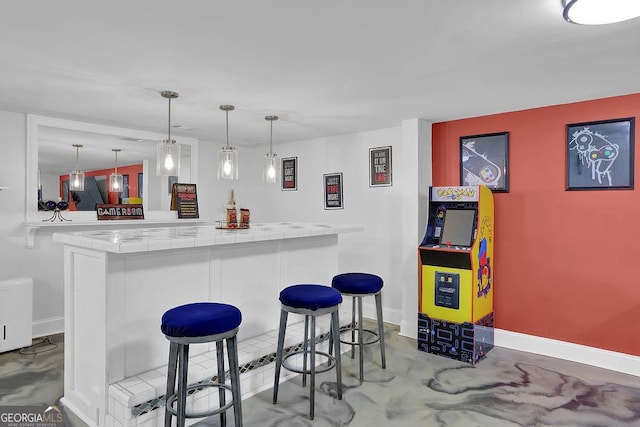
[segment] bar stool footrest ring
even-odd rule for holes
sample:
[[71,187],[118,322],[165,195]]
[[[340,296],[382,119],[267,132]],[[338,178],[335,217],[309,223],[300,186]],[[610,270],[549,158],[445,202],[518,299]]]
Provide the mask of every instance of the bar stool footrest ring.
[[[316,356],[320,355],[326,357],[328,361],[326,366],[324,363],[316,364],[316,368],[315,372],[316,374],[325,372],[331,369],[335,366],[336,362],[335,357],[325,352],[320,351],[316,351]],[[286,364],[287,359],[291,357],[299,354],[303,354],[303,358],[305,354],[309,354],[309,351],[299,350],[290,353],[283,358],[282,363],[282,367],[292,372],[303,374],[311,374],[311,370],[307,368],[307,370],[295,368]]]
[[[374,339],[370,341],[366,341],[361,344],[365,345],[368,345],[376,343],[380,341],[380,339],[379,334],[375,331],[367,329],[363,329],[363,333],[367,332],[375,336],[375,339]],[[353,345],[359,345],[358,341],[353,342],[355,341],[342,340],[341,338],[340,342],[344,344]],[[358,328],[352,329],[353,328],[349,328],[340,332],[342,333],[354,331],[358,332]]]
[[[208,411],[187,413],[185,410],[185,418],[202,418],[219,414],[232,407],[234,403],[232,398],[225,406]],[[201,389],[207,387],[223,388],[232,391],[232,389],[230,385],[219,383],[206,383],[202,384],[195,384],[187,387],[187,394],[190,390]],[[175,393],[166,400],[166,408],[168,412],[174,416],[177,416],[177,409],[172,406],[177,399],[179,394]]]

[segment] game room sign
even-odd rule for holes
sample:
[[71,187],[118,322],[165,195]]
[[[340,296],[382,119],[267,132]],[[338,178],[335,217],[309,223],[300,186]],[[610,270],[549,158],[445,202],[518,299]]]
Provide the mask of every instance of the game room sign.
[[143,205],[139,204],[96,204],[97,220],[119,220],[140,219],[144,219]]

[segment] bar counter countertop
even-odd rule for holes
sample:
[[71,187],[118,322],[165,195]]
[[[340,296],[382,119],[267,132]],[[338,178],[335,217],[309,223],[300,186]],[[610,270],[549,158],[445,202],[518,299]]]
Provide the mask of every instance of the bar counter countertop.
[[85,231],[58,233],[53,233],[53,240],[59,242],[70,245],[114,253],[131,253],[183,248],[233,244],[240,243],[327,235],[350,232],[363,231],[363,226],[335,226],[323,224],[288,222],[253,224],[247,229],[217,229],[215,225],[206,225],[171,227],[158,227],[129,229]]

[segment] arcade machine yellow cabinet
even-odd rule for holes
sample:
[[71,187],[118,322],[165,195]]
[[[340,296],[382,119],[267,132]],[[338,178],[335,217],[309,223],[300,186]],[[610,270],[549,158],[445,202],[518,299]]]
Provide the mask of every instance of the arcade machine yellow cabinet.
[[430,187],[429,214],[426,233],[419,248],[419,302],[418,325],[418,349],[424,351],[473,364],[484,357],[493,346],[494,315],[493,311],[494,219],[493,195],[490,189],[484,186],[462,186],[458,187]]

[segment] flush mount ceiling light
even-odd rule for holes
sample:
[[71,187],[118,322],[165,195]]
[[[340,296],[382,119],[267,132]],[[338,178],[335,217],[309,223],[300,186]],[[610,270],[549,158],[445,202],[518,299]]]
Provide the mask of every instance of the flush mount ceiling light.
[[110,181],[109,187],[111,192],[117,192],[119,193],[123,191],[123,175],[118,172],[117,155],[122,150],[115,148],[111,150],[115,153],[115,167],[114,171],[110,176]]
[[84,191],[84,180],[85,176],[84,172],[80,171],[79,166],[79,148],[84,146],[80,144],[72,144],[76,149],[76,164],[75,168],[69,175],[69,189],[73,191]]
[[599,25],[619,22],[631,19],[640,16],[640,1],[636,0],[563,0],[564,10],[563,15],[566,20],[571,23],[590,25]]
[[269,153],[265,154],[264,161],[263,178],[264,182],[271,183],[276,183],[278,178],[278,169],[277,154],[273,153],[273,121],[278,120],[278,116],[266,116],[264,120],[270,121],[270,148]]
[[234,147],[229,146],[229,138],[228,115],[229,111],[232,111],[236,108],[232,105],[220,105],[219,109],[226,112],[226,147],[221,147],[218,153],[218,172],[217,170],[218,179],[223,180],[234,180],[238,179],[238,153]]
[[171,139],[171,100],[176,98],[180,95],[176,92],[170,91],[162,91],[161,96],[168,99],[168,138],[157,145],[157,154],[156,175],[161,176],[175,176],[179,175],[180,163],[180,145],[176,143],[176,141]]

